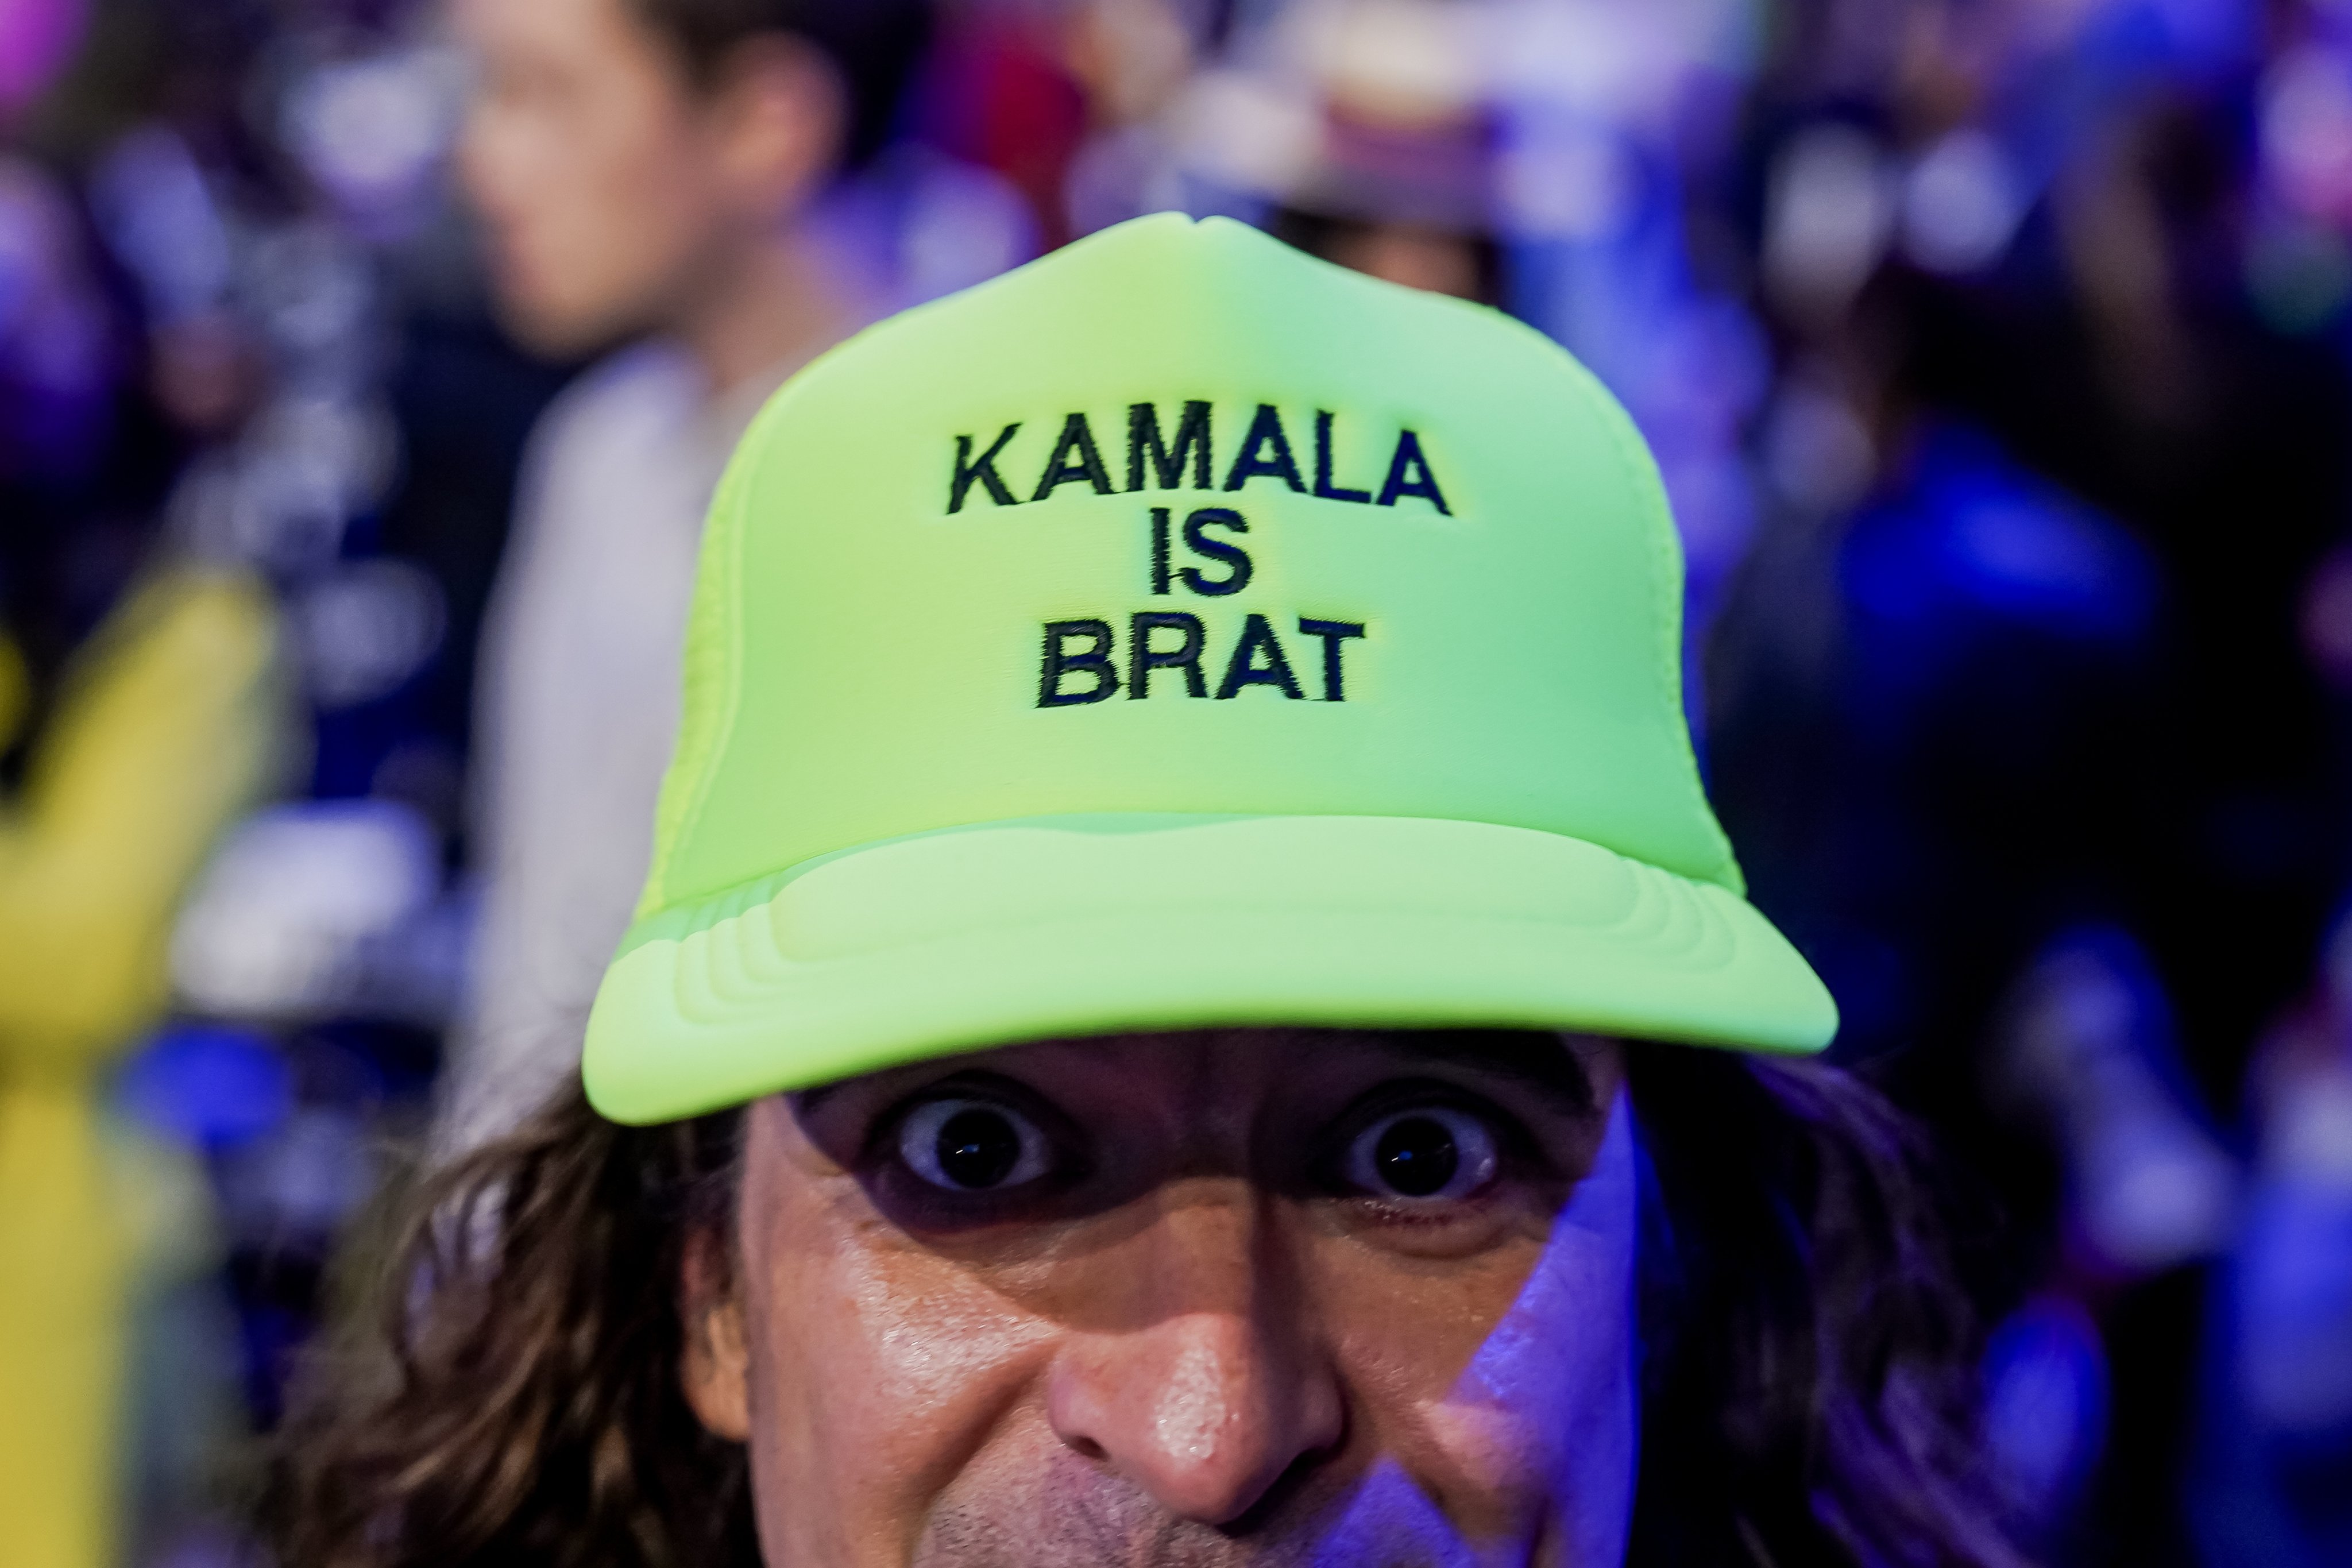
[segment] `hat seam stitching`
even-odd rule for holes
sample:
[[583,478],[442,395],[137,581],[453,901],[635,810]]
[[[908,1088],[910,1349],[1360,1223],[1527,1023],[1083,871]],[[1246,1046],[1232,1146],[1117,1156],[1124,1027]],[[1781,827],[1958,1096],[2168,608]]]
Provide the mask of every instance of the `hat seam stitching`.
[[[690,792],[657,847],[641,917],[662,912],[676,903],[671,886],[675,863],[684,846],[692,842],[705,815],[718,773],[717,761],[739,718],[742,683],[741,621],[737,592],[715,595],[709,614],[717,623],[712,633],[719,644],[719,689],[714,696],[712,711],[692,738],[696,745]],[[731,466],[722,478],[700,553],[706,556],[724,553],[724,562],[709,563],[722,574],[718,580],[734,586],[741,583],[742,520],[761,445],[751,439],[752,431],[775,421],[775,410],[782,399],[781,392],[769,402],[738,447],[745,461]],[[681,670],[681,687],[691,687],[690,673]],[[698,563],[698,579],[707,566]]]
[[[1681,594],[1683,573],[1678,535],[1662,479],[1641,442],[1629,415],[1584,364],[1570,355],[1583,395],[1607,428],[1617,461],[1648,523],[1646,547],[1651,562],[1654,612],[1658,629],[1653,670],[1659,695],[1676,715],[1685,710],[1681,677],[1684,607]],[[1676,727],[1675,742],[1685,764],[1685,788],[1709,830],[1717,861],[1729,879],[1728,884],[1703,878],[1738,897],[1745,897],[1745,880],[1728,837],[1716,819],[1703,786],[1686,721]]]

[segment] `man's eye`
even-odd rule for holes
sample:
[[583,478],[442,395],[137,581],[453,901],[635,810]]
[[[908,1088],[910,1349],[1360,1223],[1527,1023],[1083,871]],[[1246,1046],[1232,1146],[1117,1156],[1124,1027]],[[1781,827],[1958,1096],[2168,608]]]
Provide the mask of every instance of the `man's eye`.
[[1393,1112],[1370,1124],[1352,1139],[1344,1156],[1343,1172],[1350,1185],[1378,1197],[1421,1202],[1467,1198],[1493,1181],[1500,1162],[1495,1133],[1482,1119],[1463,1110],[1432,1105]]
[[928,1100],[910,1110],[899,1127],[898,1147],[902,1163],[926,1183],[954,1193],[979,1193],[1019,1186],[1047,1174],[1053,1168],[1053,1150],[1046,1137],[1028,1116],[994,1101],[965,1098],[949,1098]]

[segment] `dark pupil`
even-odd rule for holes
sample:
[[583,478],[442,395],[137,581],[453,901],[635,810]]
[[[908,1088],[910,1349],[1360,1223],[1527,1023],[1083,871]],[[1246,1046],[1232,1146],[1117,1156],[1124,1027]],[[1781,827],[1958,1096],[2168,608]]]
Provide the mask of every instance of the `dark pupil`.
[[1460,1154],[1451,1133],[1440,1121],[1425,1117],[1410,1117],[1395,1121],[1383,1133],[1375,1151],[1375,1164],[1381,1176],[1395,1192],[1412,1197],[1426,1196],[1443,1190],[1456,1173]]
[[992,1110],[974,1109],[960,1112],[946,1121],[939,1134],[937,1151],[940,1170],[957,1185],[970,1189],[986,1189],[997,1185],[1014,1169],[1022,1150],[1017,1133],[1003,1115]]

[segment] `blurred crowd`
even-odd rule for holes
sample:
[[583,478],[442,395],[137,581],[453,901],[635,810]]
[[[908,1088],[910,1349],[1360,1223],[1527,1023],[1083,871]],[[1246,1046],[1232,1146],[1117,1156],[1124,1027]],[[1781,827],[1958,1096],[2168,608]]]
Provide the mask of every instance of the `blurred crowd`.
[[[728,54],[720,7],[636,0],[0,0],[0,1561],[17,1568],[247,1563],[260,1446],[386,1195],[429,1161],[499,1130],[561,1073],[642,870],[701,511],[733,436],[782,376],[856,327],[1145,211],[1234,215],[1342,265],[1504,308],[1569,346],[1624,401],[1660,458],[1685,548],[1688,703],[1755,898],[1830,980],[1845,1016],[1837,1051],[1922,1119],[1942,1148],[1985,1339],[1990,1448],[2021,1534],[2049,1564],[2293,1568],[2352,1553],[2352,0],[969,0],[803,5],[822,50]],[[686,16],[667,55],[639,10]]]

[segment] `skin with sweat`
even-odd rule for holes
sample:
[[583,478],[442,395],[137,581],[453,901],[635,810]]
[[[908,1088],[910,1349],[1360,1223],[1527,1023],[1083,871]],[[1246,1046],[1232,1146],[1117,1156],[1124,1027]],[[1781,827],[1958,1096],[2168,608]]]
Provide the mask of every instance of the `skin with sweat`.
[[749,1444],[761,1547],[772,1568],[901,1564],[1043,1568],[1617,1563],[1631,1513],[1636,1430],[1634,1323],[1635,1134],[1615,1042],[1535,1034],[1421,1035],[1250,1029],[1031,1044],[891,1071],[754,1105],[749,1118],[735,1236],[698,1248],[687,1268],[687,1394],[708,1426]]

